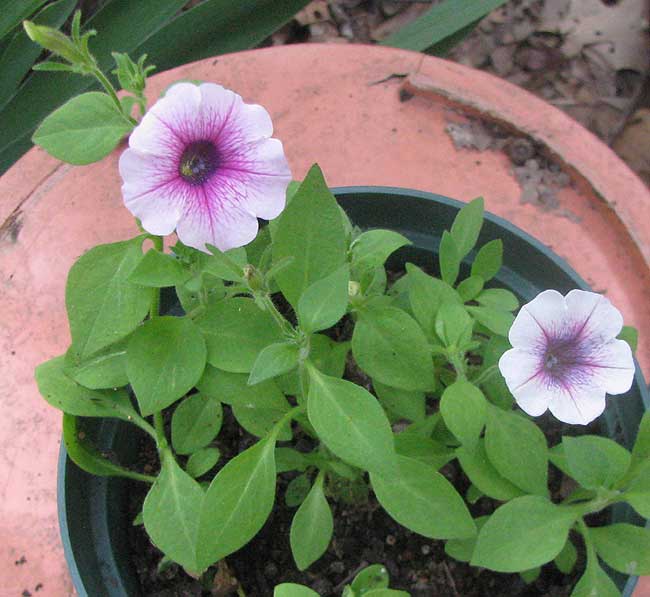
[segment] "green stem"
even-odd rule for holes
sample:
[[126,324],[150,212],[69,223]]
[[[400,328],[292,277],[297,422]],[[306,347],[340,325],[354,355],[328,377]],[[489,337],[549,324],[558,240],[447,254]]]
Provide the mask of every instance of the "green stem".
[[465,369],[464,359],[458,355],[455,351],[449,351],[448,357],[450,362],[454,368],[456,372],[458,380],[467,380]]
[[[115,89],[109,80],[99,68],[94,68],[92,71],[93,76],[98,80],[107,93],[111,98],[114,102],[121,113],[125,113],[123,111],[122,105],[118,97]],[[126,117],[135,124],[137,124],[135,120],[129,116]]]
[[[151,306],[150,304],[149,316],[151,320],[159,316],[160,302],[160,288],[153,288],[152,291]],[[163,250],[163,238],[159,236],[155,236],[151,237],[152,242],[153,240],[154,247],[157,251],[162,252]]]
[[167,441],[165,436],[163,416],[162,411],[154,412],[153,419],[154,417],[155,435],[159,452],[162,450],[167,448]]
[[294,335],[294,330],[290,323],[279,313],[268,293],[264,293],[261,298],[265,309],[269,312],[280,329],[284,334],[290,337]]
[[282,428],[286,423],[297,415],[302,414],[306,410],[306,406],[302,405],[298,405],[287,412],[276,422],[269,436],[274,442],[277,438],[277,436]]
[[135,480],[152,484],[156,481],[156,477],[151,477],[153,476],[146,475],[131,471],[129,471],[121,474],[122,477],[129,478]]

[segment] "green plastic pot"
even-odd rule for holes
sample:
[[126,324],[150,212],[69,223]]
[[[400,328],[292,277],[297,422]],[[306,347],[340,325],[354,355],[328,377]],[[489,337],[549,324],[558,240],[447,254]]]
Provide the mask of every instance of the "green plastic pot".
[[[64,551],[74,585],[80,597],[141,596],[138,580],[130,558],[128,536],[131,520],[127,517],[129,491],[133,482],[117,478],[95,477],[80,470],[68,457],[62,443],[58,479],[58,511]],[[407,236],[414,244],[390,258],[389,267],[398,268],[408,261],[437,270],[436,258],[442,231],[449,228],[462,203],[439,195],[409,190],[384,187],[345,187],[334,190],[335,195],[354,223],[363,229],[388,228]],[[513,291],[523,302],[527,302],[544,289],[553,288],[563,293],[575,288],[590,289],[583,279],[561,259],[539,242],[502,219],[487,213],[479,244],[501,237],[504,244],[504,265],[496,280],[497,284]],[[650,404],[648,390],[638,366],[635,381],[628,394],[610,399],[603,419],[607,436],[630,448],[633,443],[641,417]],[[113,419],[88,419],[87,433],[101,449],[114,451],[122,462],[129,462],[135,456],[137,439],[133,427]],[[626,505],[620,504],[613,510],[613,521],[639,523],[639,517]],[[618,575],[615,579],[624,596],[631,597],[638,577]]]

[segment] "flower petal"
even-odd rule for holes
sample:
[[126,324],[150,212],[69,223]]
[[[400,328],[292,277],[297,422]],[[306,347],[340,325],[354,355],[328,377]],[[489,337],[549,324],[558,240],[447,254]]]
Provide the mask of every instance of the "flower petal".
[[630,388],[634,379],[635,367],[631,347],[624,340],[614,340],[599,346],[589,354],[589,364],[584,366],[590,373],[594,384],[597,384],[610,394],[621,394],[627,392]]
[[257,217],[270,220],[278,216],[285,207],[286,197],[286,190],[291,180],[291,173],[283,149],[282,143],[276,139],[267,139],[251,145],[246,150],[247,154],[243,160],[235,159],[225,164],[222,170],[246,188],[240,194],[241,200],[239,205]]
[[171,154],[179,159],[187,143],[196,139],[197,130],[194,123],[200,106],[201,94],[197,86],[189,83],[177,83],[168,89],[165,95],[152,106],[132,133],[129,139],[129,146],[141,152],[163,156]]
[[564,388],[557,388],[550,401],[549,410],[557,419],[566,423],[586,425],[602,414],[606,405],[605,390],[596,385],[582,384]]
[[525,382],[514,389],[510,388],[517,404],[524,412],[531,416],[539,416],[547,410],[554,395],[553,386],[549,386],[547,380],[542,373],[538,374],[530,378]]
[[614,338],[619,334],[623,326],[623,318],[619,310],[615,308],[607,298],[599,294],[580,290],[573,290],[567,294],[566,299],[568,310],[568,317],[572,325],[580,326],[582,338],[588,338],[593,341],[605,342]]
[[122,192],[125,204],[134,216],[140,219],[143,228],[152,234],[161,235],[170,234],[174,230],[183,210],[183,201],[184,193],[181,183],[168,171],[170,166],[168,162],[152,156],[142,154],[132,149],[127,149],[121,155],[119,161],[119,170],[123,181]]
[[245,210],[235,204],[220,202],[216,196],[211,194],[201,187],[191,188],[191,193],[201,193],[201,196],[194,196],[186,202],[186,208],[179,221],[176,230],[178,237],[186,245],[207,252],[206,244],[214,245],[223,252],[232,248],[246,245],[254,239],[258,230],[258,223],[256,218]]
[[536,296],[533,300],[522,307],[511,327],[509,333],[509,340],[513,347],[522,346],[529,350],[542,350],[545,345],[545,339],[561,326],[564,320],[567,310],[564,297],[558,292],[554,290],[545,290]]

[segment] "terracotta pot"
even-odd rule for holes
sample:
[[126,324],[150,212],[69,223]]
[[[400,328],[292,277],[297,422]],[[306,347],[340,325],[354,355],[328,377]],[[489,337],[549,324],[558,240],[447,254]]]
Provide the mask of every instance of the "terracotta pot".
[[[78,595],[118,597],[127,594],[134,597],[140,595],[137,578],[128,546],[128,535],[132,521],[128,514],[130,481],[94,477],[83,472],[70,461],[63,447],[61,451],[58,498],[59,515],[66,558]],[[406,235],[414,245],[398,252],[388,266],[401,270],[407,261],[437,271],[437,253],[443,230],[449,229],[456,212],[463,204],[443,197],[412,191],[380,187],[339,188],[336,194],[354,224],[363,229],[388,228]],[[494,282],[496,286],[509,288],[524,302],[528,302],[544,289],[553,288],[565,293],[574,288],[589,289],[588,285],[562,260],[533,238],[501,219],[488,214],[479,241],[479,246],[499,237],[504,242],[504,265]],[[650,395],[641,371],[637,369],[634,386],[628,393],[608,400],[602,433],[631,448],[642,413],[650,406]],[[89,419],[84,428],[102,450],[116,454],[120,462],[128,464],[137,455],[137,445],[134,441],[133,427],[118,421]],[[619,507],[613,513],[613,522],[642,522],[630,507]],[[617,581],[625,597],[631,596],[638,578],[619,575]],[[473,254],[465,262],[461,276],[468,275]]]
[[[313,161],[319,161],[332,185],[374,184],[417,188],[467,200],[483,194],[488,210],[523,228],[565,258],[595,290],[604,291],[623,312],[627,322],[642,330],[638,361],[647,372],[650,361],[650,317],[650,193],[613,152],[566,115],[520,89],[479,71],[415,53],[380,47],[310,45],[269,48],[201,61],[152,77],[149,97],[153,100],[169,83],[180,78],[212,80],[239,91],[247,101],[262,103],[272,114],[277,136],[283,140],[296,179],[303,176]],[[69,341],[64,304],[64,286],[68,268],[81,253],[96,244],[128,237],[137,230],[121,202],[116,164],[119,151],[100,163],[76,168],[61,164],[35,148],[0,178],[0,274],[4,310],[0,333],[0,371],[4,411],[0,426],[0,490],[4,506],[0,515],[0,578],[11,579],[6,589],[18,594],[42,584],[49,595],[64,596],[72,593],[56,528],[55,475],[61,415],[43,404],[32,378],[35,365],[64,351]],[[512,165],[504,152],[457,150],[445,130],[449,119],[462,119],[476,113],[532,136],[571,171],[573,184],[558,193],[561,209],[549,212],[520,203],[521,188],[511,174]],[[400,91],[405,84],[417,95],[408,101],[400,101]],[[408,81],[390,75],[412,73]]]

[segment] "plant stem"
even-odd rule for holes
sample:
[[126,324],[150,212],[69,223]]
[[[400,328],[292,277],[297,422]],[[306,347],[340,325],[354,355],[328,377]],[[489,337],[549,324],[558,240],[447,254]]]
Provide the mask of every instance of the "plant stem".
[[278,311],[268,293],[265,293],[261,296],[262,302],[267,311],[269,312],[280,329],[284,334],[290,337],[294,335],[295,331],[291,325]]
[[93,76],[96,78],[111,98],[120,112],[134,124],[137,124],[137,121],[130,116],[125,114],[121,103],[118,97],[115,89],[109,80],[99,68],[94,68],[92,71]]
[[491,378],[498,368],[498,365],[492,365],[480,373],[472,382],[474,385],[478,386],[486,381]]
[[[153,319],[159,316],[160,302],[160,288],[152,288],[152,296],[149,314],[150,319]],[[163,250],[163,238],[159,236],[155,236],[151,237],[154,247],[157,251],[162,252]]]
[[167,441],[165,436],[164,427],[164,423],[163,418],[162,411],[154,412],[153,419],[154,417],[155,435],[158,446],[158,450],[160,451],[167,448]]

